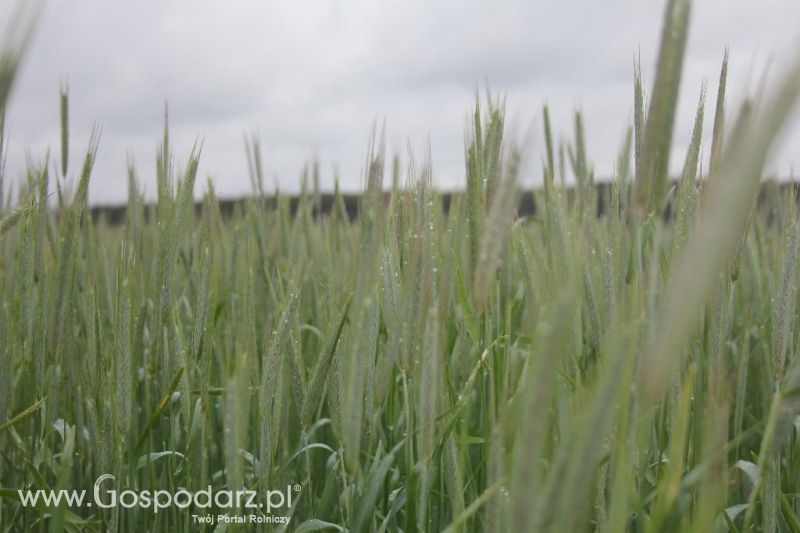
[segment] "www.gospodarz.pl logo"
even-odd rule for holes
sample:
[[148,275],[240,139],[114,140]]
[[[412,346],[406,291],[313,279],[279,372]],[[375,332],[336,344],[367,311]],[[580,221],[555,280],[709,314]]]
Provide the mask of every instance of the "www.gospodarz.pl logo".
[[244,489],[236,490],[214,490],[211,485],[204,489],[193,492],[182,488],[175,491],[161,490],[116,490],[111,483],[117,478],[111,474],[103,474],[96,479],[92,492],[91,499],[87,498],[87,491],[73,489],[51,490],[40,489],[34,490],[18,490],[20,501],[24,507],[44,506],[49,507],[58,507],[64,504],[72,508],[87,508],[94,507],[104,509],[119,507],[127,509],[150,509],[154,513],[171,508],[190,509],[208,513],[212,510],[258,512],[258,515],[193,515],[196,520],[219,522],[253,522],[288,523],[290,516],[269,516],[276,512],[291,510],[293,496],[301,490],[301,485],[288,485],[284,490],[267,490],[261,499],[257,491]]

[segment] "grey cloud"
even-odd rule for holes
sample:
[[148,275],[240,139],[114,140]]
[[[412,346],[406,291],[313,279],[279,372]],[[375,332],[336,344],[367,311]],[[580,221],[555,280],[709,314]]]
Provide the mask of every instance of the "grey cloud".
[[[430,141],[437,184],[452,187],[463,181],[463,135],[476,87],[488,81],[494,92],[507,95],[509,118],[520,140],[538,120],[542,103],[548,102],[560,136],[569,139],[574,108],[581,108],[585,114],[588,148],[598,175],[609,175],[631,116],[633,56],[640,48],[646,80],[650,80],[660,28],[662,2],[612,1],[479,2],[467,1],[310,2],[302,7],[240,0],[222,3],[178,1],[113,2],[56,0],[49,5],[8,111],[11,134],[9,171],[20,172],[26,147],[38,155],[58,146],[57,84],[66,77],[71,87],[72,159],[77,162],[95,119],[103,125],[103,139],[90,194],[92,201],[117,201],[125,199],[125,158],[132,153],[147,189],[153,191],[154,154],[160,135],[164,101],[169,101],[171,127],[178,161],[183,161],[196,138],[205,140],[200,173],[214,177],[219,193],[231,195],[249,191],[241,134],[255,130],[262,138],[267,175],[278,176],[283,190],[296,190],[298,173],[309,156],[319,157],[327,187],[337,165],[345,188],[359,188],[369,129],[376,120],[386,120],[388,149],[404,154],[408,143],[419,151]],[[709,78],[708,108],[713,107],[716,79],[724,45],[731,45],[731,101],[741,98],[770,58],[777,60],[796,44],[800,4],[789,0],[767,0],[763,2],[707,0],[695,5],[677,123],[674,165],[680,166],[702,79]],[[795,126],[774,162],[784,173],[800,153],[800,134]],[[535,132],[532,139],[534,161],[541,141]]]

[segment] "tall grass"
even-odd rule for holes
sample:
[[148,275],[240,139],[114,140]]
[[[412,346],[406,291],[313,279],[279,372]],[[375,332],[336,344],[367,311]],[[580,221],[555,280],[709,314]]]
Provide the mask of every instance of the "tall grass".
[[[158,203],[145,206],[132,164],[125,227],[91,219],[87,210],[88,187],[101,138],[95,129],[80,170],[69,167],[69,96],[61,90],[61,157],[32,163],[11,210],[0,193],[0,522],[4,531],[102,531],[270,530],[273,526],[198,524],[191,517],[206,510],[22,506],[18,490],[90,488],[99,475],[113,473],[117,489],[254,489],[266,505],[269,490],[299,485],[291,505],[279,510],[293,521],[274,530],[403,531],[800,531],[798,260],[800,225],[794,188],[761,184],[764,163],[800,92],[800,61],[791,65],[773,92],[745,101],[733,121],[726,120],[727,50],[723,57],[708,161],[702,149],[706,88],[701,89],[689,146],[674,188],[667,173],[690,2],[669,0],[649,106],[639,60],[634,65],[633,121],[618,154],[615,181],[599,196],[579,114],[575,114],[573,142],[556,142],[547,106],[543,111],[543,189],[532,192],[538,211],[529,217],[518,217],[519,179],[534,147],[505,140],[503,100],[477,98],[465,144],[466,191],[454,195],[445,214],[443,198],[433,187],[430,154],[391,159],[389,196],[382,136],[374,132],[367,158],[359,218],[350,221],[337,188],[331,213],[322,216],[317,165],[309,166],[313,192],[304,187],[293,213],[287,197],[265,195],[259,141],[245,139],[254,196],[223,218],[211,183],[198,210],[192,208],[201,147],[196,145],[181,168],[172,152],[167,117],[157,158]],[[0,104],[5,105],[20,57],[17,49],[0,55]],[[78,185],[51,202],[50,181],[58,173]],[[214,512],[245,515],[241,508]]]

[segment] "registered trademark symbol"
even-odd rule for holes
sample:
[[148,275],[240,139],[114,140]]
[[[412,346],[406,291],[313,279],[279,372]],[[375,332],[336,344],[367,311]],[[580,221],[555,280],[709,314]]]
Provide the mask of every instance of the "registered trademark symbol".
[[295,484],[293,488],[295,492],[300,492],[302,487],[301,486],[300,484]]

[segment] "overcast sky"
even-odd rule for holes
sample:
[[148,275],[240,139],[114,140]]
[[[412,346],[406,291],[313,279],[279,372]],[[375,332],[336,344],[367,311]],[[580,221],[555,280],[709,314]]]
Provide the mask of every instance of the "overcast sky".
[[[71,110],[71,172],[77,170],[94,121],[103,126],[100,148],[90,188],[90,202],[101,203],[124,201],[126,194],[126,156],[131,153],[148,196],[154,195],[155,154],[162,126],[164,102],[168,101],[177,164],[183,164],[196,137],[204,141],[198,182],[210,177],[222,196],[246,194],[250,188],[242,139],[245,132],[259,133],[264,150],[264,166],[272,189],[275,179],[283,191],[297,191],[302,164],[315,155],[321,163],[323,187],[331,187],[334,167],[338,167],[344,189],[356,190],[361,186],[368,137],[372,122],[386,120],[388,150],[406,153],[408,145],[421,154],[430,139],[435,183],[444,188],[463,184],[464,133],[477,85],[487,81],[495,93],[506,94],[509,131],[520,139],[533,127],[530,148],[537,155],[541,145],[541,105],[548,102],[558,134],[571,137],[572,112],[579,107],[585,114],[588,153],[599,176],[609,175],[632,114],[632,63],[639,49],[648,88],[653,75],[663,2],[635,0],[577,1],[317,1],[282,3],[254,1],[55,1],[48,2],[11,99],[7,125],[10,136],[7,174],[22,175],[26,151],[41,159],[48,146],[59,154],[58,90],[61,80],[69,81]],[[676,133],[675,167],[680,165],[703,78],[709,78],[706,131],[710,132],[719,69],[725,45],[730,45],[729,103],[756,89],[767,66],[774,79],[784,63],[800,46],[800,1],[791,0],[698,0],[693,10]],[[789,174],[792,163],[800,161],[800,131],[796,117],[772,163],[774,173]],[[13,1],[0,0],[0,24],[6,21]],[[531,184],[542,178],[533,171],[524,178]]]

